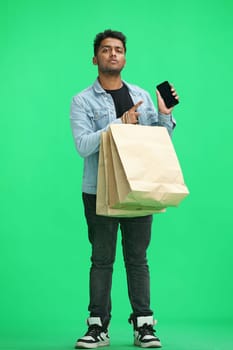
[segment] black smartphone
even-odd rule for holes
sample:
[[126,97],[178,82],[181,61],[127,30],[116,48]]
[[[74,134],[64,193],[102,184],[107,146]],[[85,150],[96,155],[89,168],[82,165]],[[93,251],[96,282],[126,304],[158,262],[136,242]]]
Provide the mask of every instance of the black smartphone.
[[156,87],[160,93],[164,101],[167,108],[170,108],[178,104],[179,102],[172,94],[171,90],[171,86],[168,81],[164,81],[156,86]]

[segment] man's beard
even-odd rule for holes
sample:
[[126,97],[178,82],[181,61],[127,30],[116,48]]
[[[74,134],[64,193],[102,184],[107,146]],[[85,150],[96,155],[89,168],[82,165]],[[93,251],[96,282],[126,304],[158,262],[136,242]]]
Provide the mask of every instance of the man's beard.
[[103,74],[109,75],[112,76],[118,76],[121,72],[123,68],[124,67],[119,68],[103,67],[99,67],[99,71]]

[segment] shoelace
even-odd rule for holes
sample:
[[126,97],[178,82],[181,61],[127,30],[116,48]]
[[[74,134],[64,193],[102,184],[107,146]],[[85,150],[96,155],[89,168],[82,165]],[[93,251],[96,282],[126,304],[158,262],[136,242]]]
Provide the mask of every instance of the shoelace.
[[85,335],[86,336],[90,336],[94,338],[94,339],[98,339],[98,337],[100,334],[102,330],[102,329],[103,328],[98,325],[92,325],[90,326],[89,326],[88,330]]
[[152,325],[149,325],[145,323],[145,324],[142,325],[144,326],[139,327],[138,330],[142,338],[143,337],[146,335],[153,335],[154,337],[155,330],[154,330]]

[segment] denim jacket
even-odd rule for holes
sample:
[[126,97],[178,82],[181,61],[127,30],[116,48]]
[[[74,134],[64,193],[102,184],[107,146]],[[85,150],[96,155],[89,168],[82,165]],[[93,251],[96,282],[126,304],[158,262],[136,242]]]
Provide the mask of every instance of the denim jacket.
[[[118,124],[122,123],[120,118],[117,118],[114,103],[112,97],[101,86],[97,78],[94,84],[72,98],[71,113],[70,117],[73,136],[78,153],[84,158],[84,165],[82,185],[82,191],[91,194],[96,194],[97,186],[98,163],[99,153],[99,148],[102,132],[107,130],[110,124],[114,123]],[[128,89],[134,104],[135,104],[141,100],[144,100],[137,110],[140,114],[138,121],[140,125],[162,126],[166,127],[170,135],[171,135],[176,123],[171,116],[165,115],[157,113],[150,96],[146,91],[134,85],[124,82]]]

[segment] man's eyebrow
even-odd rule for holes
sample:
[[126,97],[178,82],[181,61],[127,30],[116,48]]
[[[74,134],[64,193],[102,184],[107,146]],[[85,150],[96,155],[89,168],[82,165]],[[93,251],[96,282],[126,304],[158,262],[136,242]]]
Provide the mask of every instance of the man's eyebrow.
[[117,45],[116,46],[106,45],[102,45],[99,47],[104,48],[113,48],[111,47],[118,48],[122,48],[122,49],[125,47]]

